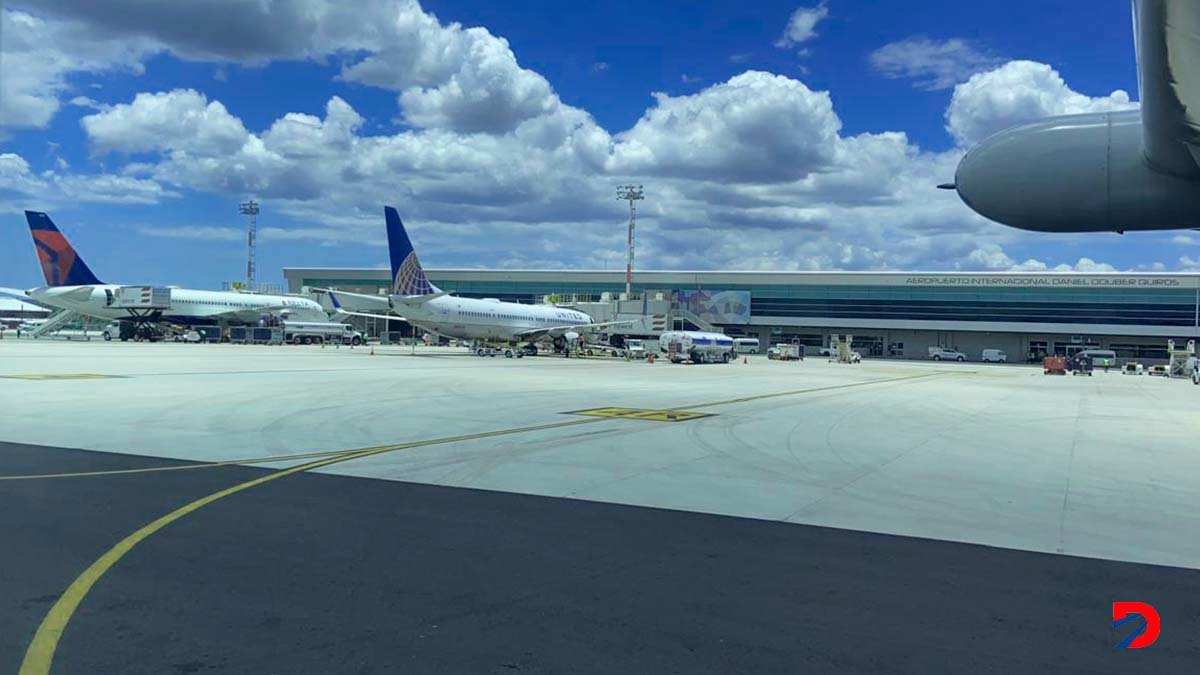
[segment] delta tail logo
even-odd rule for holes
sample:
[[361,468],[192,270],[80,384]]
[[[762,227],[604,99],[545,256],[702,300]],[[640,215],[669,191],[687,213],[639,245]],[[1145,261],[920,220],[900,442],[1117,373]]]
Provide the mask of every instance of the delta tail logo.
[[25,211],[26,217],[43,272],[47,286],[83,286],[103,283],[91,271],[46,213],[32,211]]
[[67,285],[71,270],[76,260],[75,251],[60,232],[43,230],[31,232],[47,285],[52,286],[58,286]]

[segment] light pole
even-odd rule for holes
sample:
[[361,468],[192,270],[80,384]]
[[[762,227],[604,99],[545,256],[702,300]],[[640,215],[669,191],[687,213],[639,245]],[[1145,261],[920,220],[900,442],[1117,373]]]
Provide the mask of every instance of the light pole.
[[617,195],[619,200],[625,200],[629,202],[629,219],[627,237],[627,257],[625,299],[632,299],[631,287],[632,283],[632,271],[634,263],[634,237],[636,214],[636,201],[644,199],[642,185],[630,185],[617,186]]
[[259,205],[255,200],[250,200],[239,205],[239,212],[240,214],[249,216],[247,244],[248,242],[248,255],[246,275],[246,280],[247,290],[250,291],[254,290],[256,273],[255,266],[256,236],[256,217],[259,212]]

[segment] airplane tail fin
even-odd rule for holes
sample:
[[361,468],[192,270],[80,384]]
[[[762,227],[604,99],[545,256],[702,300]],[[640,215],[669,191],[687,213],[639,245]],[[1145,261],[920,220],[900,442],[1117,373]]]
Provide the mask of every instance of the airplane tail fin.
[[440,289],[429,282],[421,266],[414,249],[395,208],[385,205],[385,212],[393,285],[392,292],[397,295],[418,296],[439,293]]
[[47,286],[80,286],[102,284],[55,225],[46,213],[26,210],[25,214],[44,275]]

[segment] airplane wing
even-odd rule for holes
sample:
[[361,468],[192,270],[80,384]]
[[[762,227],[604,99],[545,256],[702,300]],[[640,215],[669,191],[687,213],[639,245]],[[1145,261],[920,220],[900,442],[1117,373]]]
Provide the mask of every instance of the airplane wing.
[[335,313],[342,316],[354,316],[381,319],[384,320],[405,320],[405,317],[399,315],[391,314],[387,315],[350,311],[340,308],[336,308]]
[[596,323],[553,326],[536,328],[521,332],[516,333],[516,337],[527,338],[535,338],[544,335],[548,335],[557,332],[564,332],[574,330],[586,330],[615,325],[628,325],[637,323],[637,320],[623,320],[619,321],[615,321]]
[[1143,143],[1146,158],[1155,168],[1182,176],[1200,177],[1200,4],[1191,0],[1134,0],[1134,26],[1142,116]]
[[343,296],[369,300],[384,304],[388,304],[389,300],[388,296],[384,296],[364,294],[347,292],[328,288],[316,288],[312,290],[315,290],[328,293],[335,307],[340,307],[340,303],[336,300],[335,292],[339,295]]
[[283,305],[277,305],[275,306],[264,306],[250,308],[231,310],[211,315],[205,318],[212,318],[220,320],[232,320],[249,323],[259,320],[263,314],[273,314],[289,308]]
[[[349,311],[344,309],[333,291],[326,289],[326,290],[337,314],[347,316],[356,316],[388,320],[404,320],[404,317],[397,315],[385,315],[369,313]],[[346,294],[355,297],[376,299],[377,296],[371,296],[360,294]]]

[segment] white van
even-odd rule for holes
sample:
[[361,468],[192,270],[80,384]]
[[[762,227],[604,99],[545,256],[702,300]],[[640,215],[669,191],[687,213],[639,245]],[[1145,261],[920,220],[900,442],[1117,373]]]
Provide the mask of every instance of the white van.
[[757,338],[733,338],[734,352],[741,354],[755,354],[759,353],[760,343]]
[[981,361],[985,362],[1000,363],[1007,363],[1007,354],[1003,350],[995,349],[983,349],[981,357]]

